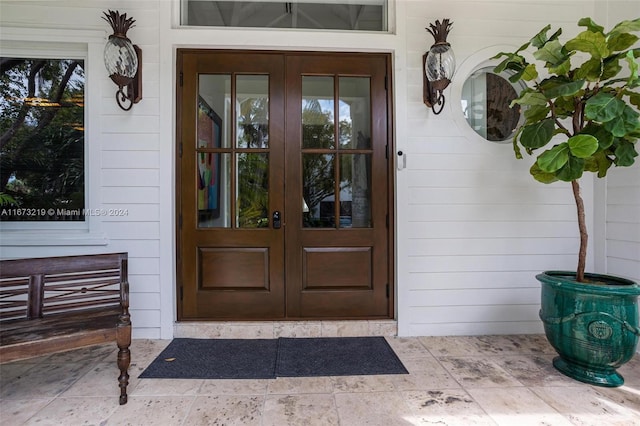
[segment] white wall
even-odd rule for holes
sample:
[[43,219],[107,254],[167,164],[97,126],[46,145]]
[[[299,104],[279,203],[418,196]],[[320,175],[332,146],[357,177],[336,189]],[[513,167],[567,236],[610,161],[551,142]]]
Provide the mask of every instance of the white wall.
[[[527,1],[468,1],[426,2],[408,1],[405,16],[409,70],[406,150],[410,154],[405,186],[397,190],[406,196],[399,197],[398,216],[401,233],[398,262],[400,272],[399,317],[400,335],[430,335],[540,332],[539,309],[539,285],[533,276],[545,269],[574,269],[577,262],[578,234],[570,185],[561,183],[546,186],[535,182],[527,173],[533,159],[515,160],[511,145],[486,142],[469,130],[456,107],[461,85],[474,67],[497,52],[520,47],[549,22],[555,28],[564,27],[566,36],[578,33],[576,22],[583,16],[594,16],[594,1],[531,2]],[[437,117],[425,109],[420,100],[421,53],[430,42],[424,34],[425,23],[448,16],[454,23],[449,39],[456,53],[459,70],[449,91],[449,106]],[[588,214],[592,212],[592,179],[584,179],[582,186]]]
[[[9,258],[125,251],[129,253],[129,274],[131,285],[131,313],[134,320],[134,337],[158,338],[161,334],[160,284],[162,280],[160,250],[161,245],[171,245],[171,240],[161,240],[161,229],[173,227],[169,221],[161,222],[162,208],[170,209],[170,202],[161,202],[160,170],[159,28],[159,0],[115,1],[76,0],[58,1],[11,1],[1,0],[0,5],[0,49],[8,48],[9,43],[5,34],[14,32],[18,29],[37,29],[42,33],[38,45],[50,48],[49,42],[68,36],[66,42],[78,44],[91,42],[88,48],[90,55],[86,64],[88,84],[86,106],[89,111],[86,140],[89,164],[89,198],[92,208],[126,209],[127,215],[94,218],[89,235],[64,233],[48,236],[46,232],[1,232],[0,254],[1,258]],[[127,35],[143,49],[143,100],[127,112],[120,110],[115,101],[116,87],[107,76],[102,57],[102,51],[108,35],[112,33],[108,24],[101,19],[102,12],[110,9],[124,11],[136,19],[136,26]],[[98,46],[86,39],[78,31],[101,34]],[[171,259],[161,259],[170,265]],[[24,37],[36,37],[27,33]]]
[[[640,283],[640,164],[640,159],[636,157],[636,164],[629,168],[617,168],[610,171],[607,176],[605,189],[606,203],[604,220],[606,243],[604,248],[606,263],[604,272],[629,278]],[[625,4],[626,8],[618,7],[617,1],[607,5],[606,12],[610,25],[630,17],[640,17],[640,2]],[[640,47],[639,42],[636,47]]]
[[607,200],[606,207],[606,272],[628,278],[640,283],[640,167],[614,169],[608,173],[606,191]]
[[[515,161],[510,145],[484,142],[467,128],[456,108],[456,94],[465,76],[458,74],[447,93],[448,103],[441,115],[435,116],[422,104],[421,56],[434,41],[424,28],[437,19],[450,18],[454,23],[450,38],[461,70],[471,69],[471,63],[494,54],[492,46],[519,46],[548,23],[566,27],[566,35],[577,34],[576,21],[587,15],[604,24],[615,12],[636,11],[635,3],[598,0],[508,0],[397,0],[393,34],[354,34],[293,31],[175,28],[175,5],[168,0],[99,0],[18,1],[0,0],[0,26],[8,27],[104,30],[105,40],[110,31],[100,16],[105,9],[117,9],[134,17],[138,22],[128,36],[143,49],[143,100],[128,112],[120,111],[112,98],[115,90],[99,58],[90,63],[99,77],[99,96],[86,105],[99,116],[95,138],[86,142],[99,153],[97,166],[91,170],[96,203],[106,207],[129,208],[128,217],[103,218],[95,228],[106,236],[106,245],[27,246],[2,244],[0,254],[3,258],[121,250],[129,251],[134,337],[171,338],[175,311],[174,171],[175,167],[175,50],[180,47],[264,49],[378,51],[393,52],[394,63],[395,146],[407,154],[407,168],[396,173],[398,322],[400,335],[425,335],[539,332],[539,286],[533,275],[544,269],[575,269],[578,235],[570,186],[564,184],[540,185],[527,175],[530,160]],[[589,214],[593,212],[594,183],[588,178],[582,184]],[[638,225],[617,217],[630,229]],[[611,179],[607,191],[612,195],[615,184]],[[608,209],[608,219],[612,218],[614,202]],[[590,265],[595,261],[591,248]]]

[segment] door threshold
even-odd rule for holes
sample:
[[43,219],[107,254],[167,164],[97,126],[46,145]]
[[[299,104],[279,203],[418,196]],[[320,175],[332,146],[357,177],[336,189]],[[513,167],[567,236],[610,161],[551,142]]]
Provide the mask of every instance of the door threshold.
[[328,321],[276,321],[254,322],[212,321],[190,322],[174,322],[174,338],[218,338],[269,339],[281,337],[349,337],[372,336],[383,336],[392,337],[397,336],[397,320],[365,320],[343,321]]

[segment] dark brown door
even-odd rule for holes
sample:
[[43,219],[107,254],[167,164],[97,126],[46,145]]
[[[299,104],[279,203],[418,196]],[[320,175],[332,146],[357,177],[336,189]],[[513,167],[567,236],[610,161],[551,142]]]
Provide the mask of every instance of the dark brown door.
[[388,55],[179,50],[178,125],[179,160],[177,174],[179,319],[238,319],[387,318],[392,316],[391,265],[390,207],[389,130]]

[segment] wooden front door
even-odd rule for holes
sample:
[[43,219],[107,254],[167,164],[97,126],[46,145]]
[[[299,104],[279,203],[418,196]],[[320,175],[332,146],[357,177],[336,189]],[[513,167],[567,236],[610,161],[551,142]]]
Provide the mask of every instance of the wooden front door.
[[178,50],[178,106],[177,225],[178,319],[238,320],[388,318],[393,316],[391,210],[390,131],[389,54],[370,54]]

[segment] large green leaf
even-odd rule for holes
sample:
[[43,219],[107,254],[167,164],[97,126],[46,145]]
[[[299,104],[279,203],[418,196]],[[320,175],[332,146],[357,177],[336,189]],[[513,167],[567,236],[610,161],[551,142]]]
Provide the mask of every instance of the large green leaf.
[[[527,64],[521,76],[522,79],[526,81],[532,81],[538,78],[538,73],[535,64]],[[514,82],[516,81],[511,81]]]
[[627,85],[633,88],[638,85],[640,80],[639,75],[639,66],[637,61],[635,60],[633,52],[629,51],[625,56],[625,60],[626,60],[629,66],[629,77],[627,81]]
[[579,179],[582,175],[584,171],[585,165],[585,160],[577,157],[570,156],[567,162],[556,174],[558,178],[563,181],[568,182]]
[[573,97],[557,97],[554,102],[555,107],[554,110],[556,116],[560,118],[572,117],[575,111],[575,105]]
[[617,57],[613,56],[604,60],[604,67],[603,72],[601,78],[602,81],[611,79],[617,76],[621,72],[622,68]]
[[597,59],[590,59],[581,64],[575,73],[576,78],[584,79],[591,82],[599,81],[603,70],[603,64],[601,60]]
[[581,19],[578,21],[578,26],[585,27],[587,27],[590,31],[594,32],[598,32],[602,33],[604,31],[604,27],[601,26],[597,24],[590,17],[586,17]]
[[538,48],[542,47],[548,40],[547,35],[548,34],[546,34],[551,27],[550,25],[547,25],[534,36],[530,41],[531,45]]
[[636,93],[631,91],[625,91],[625,92],[629,97],[629,102],[633,105],[640,109],[640,93]]
[[562,44],[557,40],[548,42],[533,54],[536,59],[543,61],[554,66],[561,64],[566,61],[570,57],[564,52]]
[[561,143],[546,151],[539,155],[536,162],[541,170],[548,173],[554,173],[560,169],[568,162],[570,150],[568,143]]
[[609,37],[613,37],[623,33],[628,33],[636,31],[640,31],[640,18],[635,19],[623,21],[614,26],[614,27],[609,33]]
[[532,105],[525,109],[524,114],[526,120],[530,123],[539,121],[547,117],[551,109],[546,105]]
[[542,93],[531,90],[526,90],[521,93],[519,98],[515,99],[511,102],[510,107],[512,107],[516,104],[531,106],[537,105],[542,106],[547,106],[547,99]]
[[637,35],[626,33],[623,33],[610,36],[607,41],[607,45],[608,49],[612,52],[617,52],[622,51],[629,48],[635,44],[639,39]]
[[543,183],[548,184],[558,181],[558,179],[554,173],[548,173],[541,170],[536,162],[530,167],[530,173],[534,178],[536,180]]
[[635,162],[635,158],[638,154],[633,143],[626,141],[622,140],[621,142],[615,150],[615,157],[614,161],[617,166],[631,166]]
[[520,136],[520,142],[525,148],[532,149],[543,147],[550,141],[553,136],[554,130],[554,119],[549,118],[536,123],[529,125],[523,127]]
[[600,153],[595,156],[594,157],[598,163],[598,177],[601,178],[605,177],[609,168],[610,168],[613,163],[612,159],[608,156],[603,153]]
[[571,69],[571,61],[569,56],[565,61],[557,65],[548,67],[549,72],[558,75],[568,75]]
[[613,163],[611,159],[603,152],[599,152],[587,159],[585,159],[585,171],[593,172],[597,172],[597,177],[601,178],[606,176],[608,170]]
[[565,77],[552,77],[540,83],[543,94],[549,99],[555,98],[561,96],[572,96],[582,89],[586,80],[582,80],[582,79],[575,81]]
[[614,136],[601,125],[593,123],[589,123],[580,133],[585,134],[591,135],[597,139],[598,143],[598,150],[602,151],[608,148],[612,145],[614,140]]
[[501,52],[491,59],[497,59],[503,56],[507,56],[501,63],[494,67],[494,72],[498,74],[502,72],[507,69],[511,69],[517,71],[522,69],[526,66],[526,61],[524,57],[515,53]]
[[599,146],[598,141],[594,136],[590,135],[583,134],[579,134],[569,138],[567,142],[572,155],[579,158],[587,158],[597,151]]
[[604,35],[599,32],[583,31],[573,39],[568,41],[565,45],[566,49],[580,51],[588,53],[594,58],[601,59],[610,55],[609,50],[607,46],[607,42]]
[[608,93],[601,91],[586,102],[585,111],[585,117],[591,120],[595,120],[601,122],[607,122],[621,115],[626,105],[623,101]]
[[622,113],[611,120],[604,123],[604,128],[617,137],[623,137],[639,128],[640,124],[639,120],[640,114],[623,102],[624,106]]

